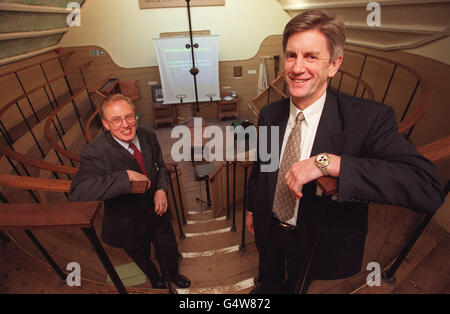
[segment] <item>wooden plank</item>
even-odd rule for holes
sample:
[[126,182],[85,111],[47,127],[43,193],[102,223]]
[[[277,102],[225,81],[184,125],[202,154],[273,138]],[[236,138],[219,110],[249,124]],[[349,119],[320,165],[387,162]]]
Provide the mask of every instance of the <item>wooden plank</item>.
[[13,229],[38,229],[73,228],[84,228],[92,226],[94,222],[102,202],[81,202],[79,203],[57,204],[0,204],[0,229],[10,230]]

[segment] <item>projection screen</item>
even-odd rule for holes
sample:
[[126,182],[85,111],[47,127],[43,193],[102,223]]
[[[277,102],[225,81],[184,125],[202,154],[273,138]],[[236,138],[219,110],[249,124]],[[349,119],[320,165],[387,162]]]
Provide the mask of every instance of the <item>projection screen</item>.
[[[192,58],[191,49],[186,48],[186,44],[190,44],[190,37],[165,37],[153,39],[155,47],[160,74],[163,94],[163,104],[169,104],[180,103],[180,95],[185,95],[183,102],[187,103],[191,102],[195,102],[194,78],[190,71],[192,67]],[[211,96],[213,100],[220,100],[219,76],[218,53],[218,36],[193,36],[194,44],[198,42],[199,48],[194,48],[195,64],[199,71],[197,75],[197,83],[198,97],[199,101],[210,101]]]

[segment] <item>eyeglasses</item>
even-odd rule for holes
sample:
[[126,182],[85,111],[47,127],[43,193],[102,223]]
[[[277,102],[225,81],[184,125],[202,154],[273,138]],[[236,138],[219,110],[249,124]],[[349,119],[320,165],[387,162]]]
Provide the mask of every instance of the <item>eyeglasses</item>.
[[[317,56],[308,54],[302,59],[309,63],[315,63],[319,61],[324,61],[324,60],[328,61],[330,59],[326,58],[318,58]],[[293,62],[297,60],[297,54],[287,52],[285,56],[285,62]]]
[[124,117],[114,117],[110,120],[104,119],[109,122],[113,127],[118,128],[122,125],[123,120],[125,120],[131,125],[137,124],[136,123],[137,119],[135,113],[130,113],[132,114],[129,114]]

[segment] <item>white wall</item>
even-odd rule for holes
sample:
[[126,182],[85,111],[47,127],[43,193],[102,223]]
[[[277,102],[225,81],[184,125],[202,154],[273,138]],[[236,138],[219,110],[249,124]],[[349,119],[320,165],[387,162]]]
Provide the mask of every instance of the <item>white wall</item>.
[[[72,27],[66,34],[62,40],[62,47],[94,45],[99,46],[108,51],[115,63],[122,67],[129,68],[153,66],[157,65],[155,50],[153,45],[152,38],[158,38],[160,33],[169,32],[189,31],[187,8],[149,9],[140,10],[138,0],[88,0],[81,10],[81,27]],[[192,30],[210,30],[212,34],[220,35],[220,48],[219,60],[224,61],[249,59],[256,54],[262,42],[267,36],[282,33],[285,25],[290,19],[289,15],[277,0],[225,0],[226,6],[200,7],[191,7]]]

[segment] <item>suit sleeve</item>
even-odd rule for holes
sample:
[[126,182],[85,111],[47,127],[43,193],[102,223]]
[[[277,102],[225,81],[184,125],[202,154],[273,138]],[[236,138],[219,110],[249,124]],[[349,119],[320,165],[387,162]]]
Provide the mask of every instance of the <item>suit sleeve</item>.
[[79,169],[72,181],[72,182],[69,194],[69,201],[102,201],[123,194],[131,193],[131,186],[126,171],[119,171],[108,173],[105,168],[105,162],[102,157],[103,155],[93,146],[87,145],[84,149],[81,155],[81,161]]
[[369,202],[398,205],[425,212],[435,212],[443,203],[443,193],[435,166],[428,160],[420,154],[416,150],[399,132],[392,109],[384,106],[374,120],[369,133],[364,144],[364,148],[360,156],[346,155],[341,156],[341,169],[339,181],[339,200],[353,202]]

